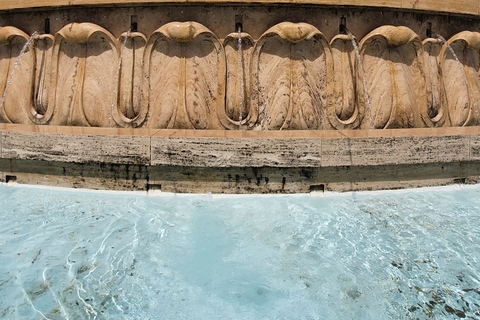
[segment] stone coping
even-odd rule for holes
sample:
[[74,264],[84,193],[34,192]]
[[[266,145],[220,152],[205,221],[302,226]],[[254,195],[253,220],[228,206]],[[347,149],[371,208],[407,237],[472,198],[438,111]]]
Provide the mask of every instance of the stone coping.
[[317,167],[372,166],[438,163],[449,163],[471,161],[480,161],[480,127],[408,129],[330,131],[280,131],[276,132],[244,131],[216,131],[133,129],[68,127],[17,125],[1,124],[0,158],[9,159],[88,163],[131,164],[153,166],[215,167],[219,168],[234,167]]
[[326,138],[369,138],[392,137],[425,137],[467,135],[480,135],[480,126],[458,127],[422,128],[400,129],[351,130],[293,130],[271,131],[239,130],[203,130],[181,129],[158,129],[136,128],[111,128],[68,126],[38,125],[10,124],[0,123],[0,132],[32,133],[55,134],[86,135],[113,136],[167,137],[174,138],[220,138],[243,139],[282,139],[301,138],[305,139]]
[[152,0],[148,1],[140,0],[44,0],[0,0],[0,10],[6,10],[55,7],[56,8],[70,6],[113,6],[146,5],[169,4],[173,3],[178,4],[186,3],[231,4],[301,4],[346,6],[359,6],[400,9],[444,12],[461,14],[480,15],[480,1],[478,0],[409,0],[364,0],[360,1],[356,0],[252,0],[245,1],[241,0],[182,0],[173,2],[168,0]]

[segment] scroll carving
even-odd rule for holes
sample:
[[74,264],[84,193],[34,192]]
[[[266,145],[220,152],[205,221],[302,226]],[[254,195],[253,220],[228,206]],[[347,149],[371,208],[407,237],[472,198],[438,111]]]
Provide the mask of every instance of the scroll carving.
[[360,43],[360,50],[366,77],[367,88],[370,96],[370,105],[362,98],[364,89],[360,81],[357,85],[357,95],[364,105],[366,115],[362,124],[362,128],[411,128],[424,126],[419,109],[426,104],[425,91],[425,81],[423,67],[423,51],[422,44],[418,36],[413,31],[406,27],[385,26],[376,29],[367,35]]
[[34,88],[33,100],[34,110],[30,113],[32,122],[36,123],[41,121],[41,120],[47,112],[49,105],[48,96],[51,84],[52,56],[54,37],[49,34],[45,34],[36,37],[34,44],[35,44],[35,54],[36,60]]
[[425,123],[430,127],[443,126],[448,119],[448,114],[445,107],[446,103],[445,98],[445,91],[442,76],[440,69],[439,55],[442,49],[443,45],[442,41],[438,39],[428,38],[423,41],[424,54],[425,76],[427,107],[422,113],[422,117]]
[[301,129],[321,129],[328,126],[324,119],[326,106],[333,92],[333,62],[329,46],[323,34],[314,27],[308,24],[302,23],[296,24],[287,22],[276,25],[265,32],[258,41],[253,52],[252,63],[252,107],[258,115],[257,128],[264,130]]
[[71,23],[54,35],[37,35],[19,61],[7,90],[7,84],[19,54],[30,37],[15,27],[0,27],[0,94],[5,96],[0,111],[0,121],[9,123],[112,127],[116,126],[183,129],[209,129],[302,130],[410,128],[478,125],[480,121],[480,32],[463,31],[451,38],[449,43],[460,60],[460,66],[441,40],[429,38],[421,42],[418,35],[406,27],[384,26],[376,29],[363,38],[359,45],[369,99],[365,99],[363,79],[351,40],[347,35],[337,35],[328,43],[320,31],[310,24],[283,22],[269,29],[255,42],[248,33],[242,33],[241,66],[239,56],[238,33],[229,34],[222,43],[207,27],[195,22],[171,22],[157,29],[149,38],[138,32],[123,33],[117,41],[107,30],[91,23]]
[[330,44],[333,58],[334,71],[335,93],[333,103],[329,104],[328,115],[330,122],[336,129],[350,129],[358,127],[361,119],[358,105],[356,97],[356,76],[362,77],[357,72],[357,65],[354,48],[351,40],[348,35],[338,35],[332,39]]
[[121,56],[122,60],[120,64],[120,68],[116,82],[118,86],[118,103],[117,101],[118,110],[113,114],[117,123],[124,127],[139,127],[145,119],[148,110],[142,104],[142,92],[143,70],[143,57],[147,40],[145,36],[137,31],[131,33],[123,33],[118,42],[121,46],[125,45],[121,50]]
[[148,97],[148,114],[145,126],[153,128],[219,129],[224,129],[219,119],[225,116],[225,78],[226,74],[225,59],[225,52],[217,37],[205,27],[195,22],[174,22],[165,25],[154,32],[147,43],[144,58],[144,66],[145,80],[144,91]]
[[[225,110],[228,121],[222,121],[225,127],[233,129],[237,129],[241,125],[250,127],[254,124],[249,120],[251,119],[250,106],[250,63],[253,50],[253,46],[254,42],[250,35],[246,33],[241,33],[241,61],[239,58],[239,40],[238,33],[232,33],[227,36],[224,42],[226,61],[227,76],[226,81],[226,103]],[[240,118],[242,120],[240,124]]]
[[443,78],[445,85],[445,90],[449,116],[452,126],[461,126],[476,125],[480,120],[478,115],[480,99],[479,85],[480,45],[480,33],[476,32],[464,31],[451,38],[448,42],[456,54],[463,67],[464,74],[448,47],[444,47],[440,55],[442,63]]
[[[2,27],[0,30],[0,100],[4,100],[1,109],[1,122],[26,124],[31,123],[31,117],[33,113],[33,102],[31,98],[33,96],[35,55],[32,42],[19,60],[14,72],[14,76],[10,77],[18,57],[30,37],[22,31],[13,27]],[[11,81],[10,85],[7,81]]]
[[[55,105],[51,123],[57,125],[99,126],[104,127],[115,126],[112,113],[117,111],[116,99],[112,98],[114,91],[114,80],[118,64],[119,50],[117,40],[106,30],[96,25],[89,23],[72,23],[61,29],[55,37],[53,56],[54,65],[53,74],[55,86],[50,98]],[[46,116],[48,120],[48,111]]]

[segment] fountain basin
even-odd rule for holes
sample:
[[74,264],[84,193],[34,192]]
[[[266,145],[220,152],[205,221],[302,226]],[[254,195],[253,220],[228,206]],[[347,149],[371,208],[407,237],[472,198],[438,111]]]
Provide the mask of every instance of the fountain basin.
[[[478,135],[480,96],[478,70],[472,62],[480,57],[480,35],[477,31],[479,2],[447,3],[397,1],[385,3],[374,1],[332,3],[327,1],[296,2],[220,3],[191,2],[174,5],[166,2],[139,3],[135,2],[81,1],[77,2],[0,2],[0,85],[3,95],[0,113],[2,136],[1,168],[3,181],[108,189],[157,189],[176,192],[285,193],[331,190],[341,191],[424,186],[478,181]],[[365,74],[361,76],[351,38],[337,33],[341,16],[357,42]],[[425,32],[430,26],[460,54],[461,68],[440,40],[425,37]],[[29,35],[47,26],[50,33],[35,37],[15,69],[13,63]],[[238,38],[243,49],[238,53]],[[240,23],[242,34],[236,33]]]

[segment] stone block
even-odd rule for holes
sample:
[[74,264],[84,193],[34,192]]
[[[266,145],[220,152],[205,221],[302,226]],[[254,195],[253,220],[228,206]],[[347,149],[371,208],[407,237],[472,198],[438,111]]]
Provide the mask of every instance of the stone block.
[[313,167],[321,165],[321,139],[235,139],[213,138],[170,138],[152,137],[152,165],[198,166],[215,167],[241,167],[245,166],[254,167]]
[[322,166],[366,166],[387,165],[410,164],[437,163],[467,161],[469,158],[469,136],[434,136],[432,137],[393,137],[345,139],[322,139]]
[[51,161],[74,162],[89,162],[123,164],[148,164],[150,161],[150,152],[149,137],[133,136],[114,136],[92,135],[47,134],[13,132],[2,132],[2,158]]

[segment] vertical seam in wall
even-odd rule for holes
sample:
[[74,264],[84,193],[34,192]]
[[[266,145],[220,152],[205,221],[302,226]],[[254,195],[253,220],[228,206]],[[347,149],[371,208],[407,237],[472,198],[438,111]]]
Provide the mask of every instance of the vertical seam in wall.
[[[321,169],[323,166],[323,162],[324,158],[323,151],[324,138],[320,138],[320,150],[321,148],[320,157],[320,166],[321,167],[317,168],[317,179],[316,177],[317,183],[320,183]],[[326,186],[327,183],[328,182],[324,182]]]
[[471,161],[472,157],[472,135],[469,135],[468,138],[468,150],[469,152],[468,157],[468,161]]
[[324,139],[323,138],[319,138],[320,140],[320,167],[323,167],[323,161],[324,157],[323,152],[323,144],[324,140],[323,142]]
[[155,133],[150,134],[149,139],[149,149],[150,157],[149,166],[153,166],[153,162],[152,147],[152,137],[153,137],[162,129],[159,129],[154,132]]
[[149,162],[149,166],[152,166],[152,136],[150,136],[149,139],[149,159],[150,157]]
[[[315,182],[316,184],[323,183],[320,181],[321,177],[321,170],[323,166],[323,158],[324,160],[323,152],[323,148],[324,138],[319,138],[320,140],[320,164],[318,168],[317,166],[316,173],[316,177]],[[324,182],[326,186],[327,183],[328,182]]]

